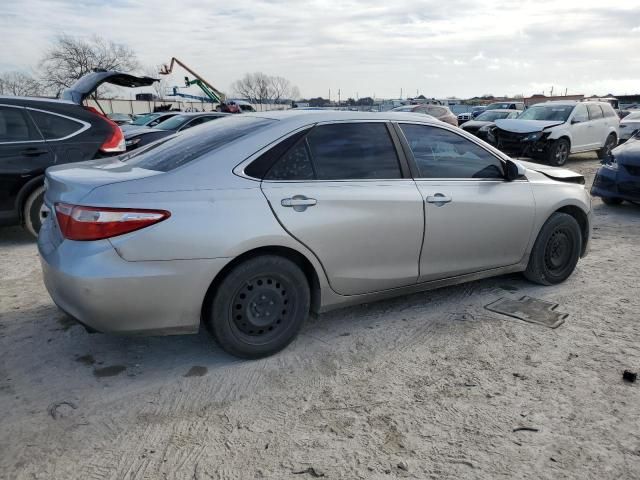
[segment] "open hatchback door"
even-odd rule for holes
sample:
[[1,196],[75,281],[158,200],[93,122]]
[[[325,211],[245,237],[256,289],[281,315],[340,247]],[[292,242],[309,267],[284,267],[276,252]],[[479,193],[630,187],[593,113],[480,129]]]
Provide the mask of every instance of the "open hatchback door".
[[96,91],[98,87],[104,83],[108,83],[123,87],[133,88],[149,86],[160,80],[146,76],[141,77],[117,71],[97,70],[86,75],[79,79],[70,87],[64,90],[61,94],[61,99],[70,101],[79,105],[86,99]]

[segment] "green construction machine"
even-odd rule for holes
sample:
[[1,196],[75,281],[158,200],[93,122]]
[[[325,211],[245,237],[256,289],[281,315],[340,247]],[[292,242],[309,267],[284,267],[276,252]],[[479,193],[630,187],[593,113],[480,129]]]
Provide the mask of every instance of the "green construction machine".
[[[173,56],[169,65],[163,65],[163,66],[159,73],[163,75],[171,74],[175,64],[177,64],[183,68],[195,78],[191,81],[189,77],[184,77],[185,83],[185,87],[196,85],[201,89],[209,100],[213,103],[217,103],[223,105],[225,102],[225,95],[205,80],[193,70],[178,59]],[[174,95],[176,95],[188,98],[201,98],[190,95],[177,93],[177,88],[174,87]]]

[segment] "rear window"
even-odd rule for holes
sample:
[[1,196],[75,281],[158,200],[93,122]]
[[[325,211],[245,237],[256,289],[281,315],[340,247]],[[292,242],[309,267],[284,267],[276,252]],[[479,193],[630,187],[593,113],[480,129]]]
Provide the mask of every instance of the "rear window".
[[219,119],[218,121],[208,123],[197,128],[190,129],[151,144],[147,147],[119,156],[120,160],[145,169],[167,172],[184,165],[231,142],[251,134],[271,124],[276,120],[245,116],[234,116]]

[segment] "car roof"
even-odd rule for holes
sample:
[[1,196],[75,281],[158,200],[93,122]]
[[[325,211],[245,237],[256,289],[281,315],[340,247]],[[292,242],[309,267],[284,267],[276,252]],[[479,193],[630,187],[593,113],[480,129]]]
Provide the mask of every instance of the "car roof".
[[71,101],[67,100],[59,99],[44,97],[36,97],[20,96],[0,95],[0,102],[5,101],[13,102],[18,103],[21,101],[36,102],[42,102],[62,104],[69,105],[74,105],[75,103]]
[[516,110],[510,109],[489,109],[482,113],[493,112],[508,113],[512,113]]
[[444,123],[428,115],[406,112],[368,112],[352,111],[330,110],[308,110],[290,109],[288,110],[282,110],[262,112],[254,112],[244,113],[241,115],[262,118],[266,118],[283,122],[294,124],[298,123],[302,125],[312,123],[339,121],[361,120],[388,121],[414,121],[422,123],[428,123],[441,126]]

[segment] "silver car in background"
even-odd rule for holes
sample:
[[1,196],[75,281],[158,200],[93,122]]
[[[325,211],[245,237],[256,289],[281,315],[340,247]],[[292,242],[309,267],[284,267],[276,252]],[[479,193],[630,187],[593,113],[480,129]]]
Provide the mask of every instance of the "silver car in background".
[[292,341],[310,313],[513,272],[524,272],[528,279],[548,286],[564,281],[573,271],[579,258],[586,253],[590,235],[591,204],[582,176],[567,170],[517,162],[470,134],[423,115],[404,113],[371,113],[331,111],[257,112],[225,118],[172,136],[122,156],[47,169],[45,202],[52,212],[42,227],[38,242],[46,286],[57,306],[91,329],[104,332],[162,334],[197,332],[202,321],[227,352],[250,359],[272,354]]

